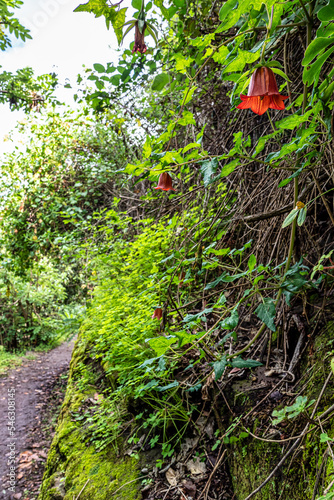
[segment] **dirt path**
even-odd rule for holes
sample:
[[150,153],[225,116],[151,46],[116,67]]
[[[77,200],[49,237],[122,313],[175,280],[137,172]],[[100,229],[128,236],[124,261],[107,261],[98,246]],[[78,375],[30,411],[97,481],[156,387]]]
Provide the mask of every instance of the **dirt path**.
[[36,359],[27,362],[19,368],[10,372],[6,377],[0,377],[0,499],[11,499],[32,500],[36,498],[40,481],[52,436],[52,419],[56,419],[55,414],[63,398],[63,393],[60,389],[61,383],[65,386],[64,377],[68,370],[75,339],[48,352],[37,355]]

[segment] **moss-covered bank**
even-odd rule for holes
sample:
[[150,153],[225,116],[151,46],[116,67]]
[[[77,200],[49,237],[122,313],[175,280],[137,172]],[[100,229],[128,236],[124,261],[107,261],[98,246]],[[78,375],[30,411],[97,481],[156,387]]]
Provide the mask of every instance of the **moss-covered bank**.
[[48,457],[39,500],[72,500],[80,495],[80,500],[108,500],[112,497],[116,500],[135,500],[141,498],[136,479],[138,478],[137,460],[129,457],[117,457],[114,449],[111,445],[101,452],[97,453],[94,447],[83,440],[81,424],[71,419],[71,412],[75,412],[86,398],[94,395],[94,385],[90,386],[90,391],[80,392],[74,383],[80,362],[84,362],[87,356],[85,344],[79,338],[75,346],[70,368],[70,373],[66,395],[59,418],[56,433]]
[[[87,363],[89,346],[78,340],[74,350],[66,396],[59,419],[57,430],[49,455],[39,500],[72,500],[80,495],[81,500],[91,499],[106,500],[110,498],[132,500],[141,498],[139,487],[139,463],[136,459],[121,455],[117,456],[115,450],[111,445],[101,452],[97,453],[94,447],[83,440],[83,424],[71,418],[71,413],[77,411],[83,401],[94,394],[96,387],[91,383],[89,391],[79,391],[77,381],[81,363]],[[283,466],[253,498],[257,500],[310,500],[318,497],[317,490],[320,483],[324,486],[330,482],[333,474],[333,462],[326,450],[328,444],[319,442],[319,431],[308,434],[291,463],[291,455]],[[286,442],[284,446],[279,444],[247,438],[229,446],[228,457],[228,464],[236,500],[243,500],[265,480],[287,450]],[[329,371],[328,347],[333,337],[333,325],[329,324],[316,339],[312,347],[304,356],[301,368],[302,378],[307,385],[305,393],[311,399],[317,399]],[[334,389],[331,379],[319,405],[317,414],[323,413],[334,401]],[[333,425],[326,423],[326,431],[330,436],[334,435]],[[255,417],[252,430],[256,433],[258,422]],[[251,407],[251,400],[247,399],[244,404]]]

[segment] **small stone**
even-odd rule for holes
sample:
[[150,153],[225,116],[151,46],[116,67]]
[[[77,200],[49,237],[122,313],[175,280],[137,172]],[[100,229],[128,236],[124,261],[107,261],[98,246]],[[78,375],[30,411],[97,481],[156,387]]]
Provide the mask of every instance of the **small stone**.
[[269,397],[272,399],[277,400],[281,399],[283,397],[281,393],[278,391],[273,391],[275,392],[271,393]]

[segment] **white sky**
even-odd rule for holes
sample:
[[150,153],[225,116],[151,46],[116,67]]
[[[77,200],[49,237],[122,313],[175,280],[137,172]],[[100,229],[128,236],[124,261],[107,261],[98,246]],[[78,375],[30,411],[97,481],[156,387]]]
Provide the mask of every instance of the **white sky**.
[[[77,74],[81,72],[83,63],[86,67],[92,67],[94,63],[116,62],[119,56],[117,52],[118,46],[113,30],[107,30],[104,17],[95,18],[93,14],[85,12],[74,13],[73,10],[80,4],[89,0],[24,0],[24,4],[21,9],[15,11],[15,15],[25,27],[30,28],[33,39],[23,42],[13,39],[13,47],[1,53],[1,71],[10,71],[14,72],[18,69],[29,66],[33,68],[36,75],[53,72],[57,73],[63,85],[68,77],[71,84],[75,85]],[[13,150],[13,143],[3,141],[4,136],[14,128],[16,121],[24,117],[24,113],[20,111],[9,111],[9,104],[0,105],[0,152]],[[57,98],[71,104],[73,91],[59,87],[56,92]],[[121,7],[127,7],[131,6],[131,0],[123,0]],[[127,12],[127,21],[133,11],[132,7]],[[124,47],[131,42],[130,38],[125,41]]]

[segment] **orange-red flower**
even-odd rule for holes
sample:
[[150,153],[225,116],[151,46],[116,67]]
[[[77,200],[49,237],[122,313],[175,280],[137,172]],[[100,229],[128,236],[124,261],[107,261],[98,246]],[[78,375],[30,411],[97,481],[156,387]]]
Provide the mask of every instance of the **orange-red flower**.
[[166,172],[164,172],[160,175],[158,185],[153,189],[161,189],[165,191],[167,191],[171,190],[175,191],[175,190],[172,186],[172,179],[170,175]]
[[158,308],[156,308],[152,316],[152,319],[156,319],[161,320],[162,318],[162,310],[159,306]]
[[147,51],[147,47],[144,41],[145,31],[146,25],[145,23],[144,27],[141,32],[137,21],[135,24],[135,37],[134,46],[132,52],[132,53],[137,52],[141,53],[142,54],[146,52]]
[[283,96],[279,93],[274,73],[269,67],[261,67],[256,69],[252,75],[247,96],[242,94],[240,96],[242,102],[236,107],[239,109],[245,109],[249,108],[256,114],[261,115],[265,113],[269,108],[274,109],[281,110],[285,109],[284,100],[288,98],[288,96]]

